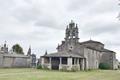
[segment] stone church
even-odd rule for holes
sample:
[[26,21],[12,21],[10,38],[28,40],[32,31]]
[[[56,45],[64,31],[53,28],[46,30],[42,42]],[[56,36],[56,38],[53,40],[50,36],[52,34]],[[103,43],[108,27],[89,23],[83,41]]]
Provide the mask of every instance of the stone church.
[[67,27],[65,31],[65,37],[61,44],[57,46],[57,52],[49,54],[45,53],[45,55],[41,56],[41,64],[43,68],[53,69],[58,70],[83,70],[94,69],[98,69],[100,63],[104,63],[109,64],[109,65],[111,69],[115,69],[117,68],[116,61],[116,53],[113,51],[109,50],[103,47],[106,46],[102,43],[97,41],[91,40],[86,41],[82,42],[79,42],[79,35],[77,23],[76,25],[72,20]]
[[18,54],[12,51],[9,51],[6,43],[4,43],[4,45],[0,47],[0,68],[25,68],[32,67],[36,67],[36,55],[35,54],[31,54],[31,48],[28,49],[28,51],[27,55],[22,54]]

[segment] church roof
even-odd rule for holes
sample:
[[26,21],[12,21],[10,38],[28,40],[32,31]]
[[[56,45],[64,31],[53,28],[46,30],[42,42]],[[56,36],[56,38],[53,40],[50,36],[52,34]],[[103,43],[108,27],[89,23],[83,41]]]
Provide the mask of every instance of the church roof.
[[42,56],[43,57],[70,57],[81,58],[85,58],[83,57],[78,54],[69,53],[63,52],[55,52],[57,53],[53,53]]
[[22,54],[5,54],[2,56],[9,57],[16,57],[23,58],[27,58],[30,57]]
[[95,47],[85,46],[86,48],[98,51],[102,52],[102,50],[101,49],[93,48]]
[[81,42],[81,44],[90,43],[96,43],[104,45],[103,43],[96,41],[92,40],[88,40],[88,41]]
[[114,51],[106,49],[101,50],[104,52],[109,52],[116,53]]

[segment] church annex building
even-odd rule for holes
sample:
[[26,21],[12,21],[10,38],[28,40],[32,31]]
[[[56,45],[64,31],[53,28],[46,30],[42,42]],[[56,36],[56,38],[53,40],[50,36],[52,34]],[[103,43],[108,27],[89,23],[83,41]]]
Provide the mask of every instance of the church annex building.
[[18,54],[12,50],[9,51],[8,47],[6,43],[6,41],[3,46],[0,46],[0,68],[25,68],[36,67],[36,55],[35,54],[31,54],[31,46],[28,50],[28,51],[27,55],[22,54]]
[[113,69],[117,69],[116,58],[116,54],[115,52],[104,48],[104,44],[100,42],[96,41],[90,40],[83,42],[79,42],[79,38],[78,34],[79,35],[77,23],[76,25],[72,20],[67,27],[65,33],[65,39],[59,46],[58,44],[57,51],[57,52],[49,54],[46,53],[44,56],[41,56],[41,64],[43,68],[47,68],[57,70],[83,70],[94,69],[98,69],[100,63],[104,63],[109,64],[110,68]]

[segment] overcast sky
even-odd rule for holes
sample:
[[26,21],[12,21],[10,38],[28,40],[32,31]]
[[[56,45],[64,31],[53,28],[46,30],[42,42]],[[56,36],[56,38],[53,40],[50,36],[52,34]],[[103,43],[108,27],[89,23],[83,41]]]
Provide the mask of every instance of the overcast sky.
[[68,24],[72,20],[79,25],[79,32],[80,42],[85,41],[90,39],[100,41],[105,44],[105,48],[107,48],[113,50],[117,52],[117,57],[120,61],[120,21],[116,18],[120,10],[118,5],[119,1],[117,0],[0,0],[0,44],[2,45],[6,39],[8,45],[10,49],[13,44],[18,43],[24,48],[24,52],[27,52],[29,45],[31,45],[33,53],[37,54],[38,57],[44,54],[47,49],[48,53],[55,52],[57,47],[58,43],[60,44],[62,40],[64,40],[65,33],[65,29]]

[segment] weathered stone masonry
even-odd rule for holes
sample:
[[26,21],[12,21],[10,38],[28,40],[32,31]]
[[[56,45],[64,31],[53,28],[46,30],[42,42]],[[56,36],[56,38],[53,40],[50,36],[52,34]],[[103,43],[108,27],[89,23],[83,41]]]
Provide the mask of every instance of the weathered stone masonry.
[[43,68],[55,69],[60,70],[84,70],[93,69],[97,69],[99,68],[99,64],[102,62],[103,63],[108,63],[110,65],[111,69],[115,69],[117,68],[116,61],[116,54],[115,52],[104,48],[104,44],[100,42],[96,41],[90,40],[83,42],[79,42],[79,38],[78,35],[79,35],[77,23],[76,25],[72,20],[71,22],[67,27],[65,31],[65,40],[61,42],[63,43],[59,45],[58,44],[57,51],[57,52],[49,54],[45,54],[44,56],[41,56],[41,64]]

